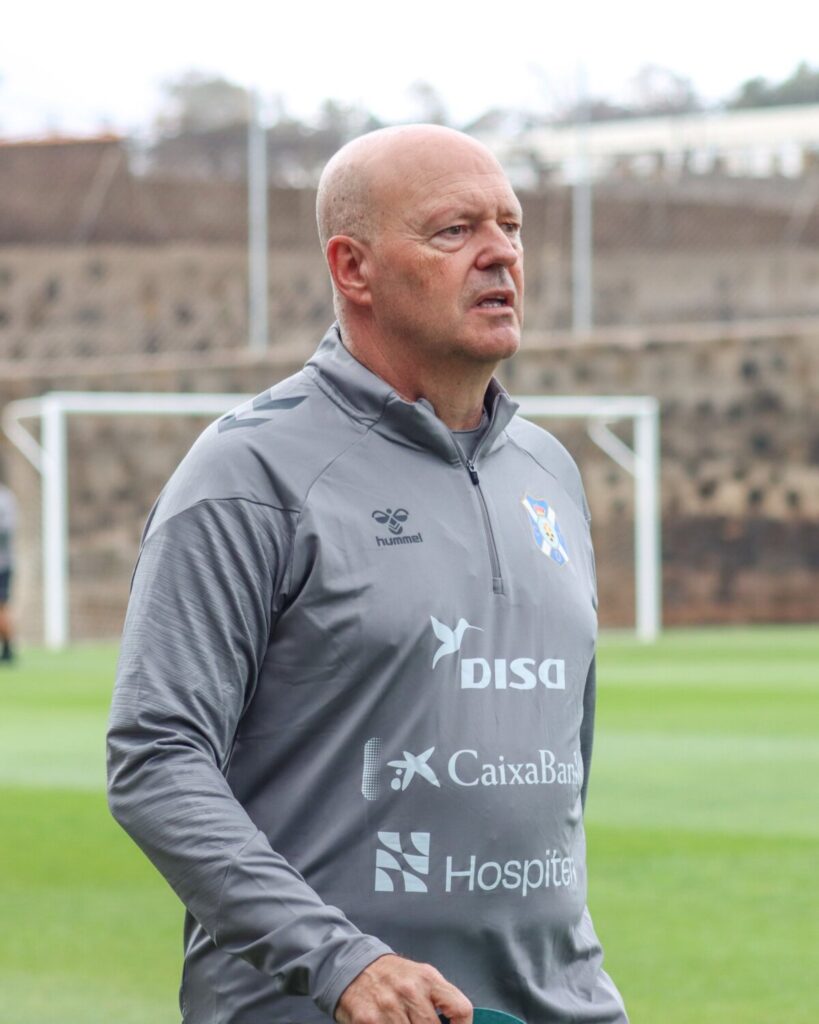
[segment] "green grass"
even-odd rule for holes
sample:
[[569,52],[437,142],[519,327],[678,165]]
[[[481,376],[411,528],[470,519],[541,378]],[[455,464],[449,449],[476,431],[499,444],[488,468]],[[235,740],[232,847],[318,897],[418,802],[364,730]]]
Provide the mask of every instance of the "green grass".
[[108,814],[104,792],[104,732],[116,657],[115,650],[84,648],[61,656],[26,651],[20,667],[0,671],[0,934],[0,1020],[5,1024],[167,1024],[180,1020],[176,1008],[181,948],[181,908],[174,895]]
[[[819,941],[819,667],[819,629],[758,629],[672,632],[656,646],[641,648],[626,636],[605,636],[600,647],[598,728],[588,810],[591,912],[606,947],[606,964],[626,997],[633,1024],[814,1024],[819,1018],[819,990],[811,983]],[[105,722],[115,659],[112,648],[80,648],[62,656],[27,651],[19,668],[0,671],[0,966],[0,1020],[5,1024],[167,1024],[178,1022],[176,1000],[181,954],[181,909],[173,894],[107,814],[103,790]]]
[[607,965],[623,991],[634,1024],[807,1024],[819,1020],[819,990],[812,984],[819,941],[819,784],[819,629],[757,629],[673,631],[656,646],[640,648],[624,637],[605,638],[600,651],[598,729],[587,816],[590,855],[590,906],[607,953]]

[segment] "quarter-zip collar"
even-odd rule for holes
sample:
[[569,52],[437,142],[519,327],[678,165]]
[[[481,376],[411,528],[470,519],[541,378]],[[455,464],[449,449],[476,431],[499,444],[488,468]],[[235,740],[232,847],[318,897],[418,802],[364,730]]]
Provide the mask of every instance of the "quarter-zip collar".
[[[462,461],[460,450],[449,429],[436,415],[430,402],[423,398],[411,403],[400,397],[392,387],[357,360],[343,344],[338,326],[334,324],[327,332],[317,350],[307,363],[305,369],[325,392],[354,418],[369,425],[378,433],[406,446],[434,452],[447,461],[456,464]],[[505,429],[519,407],[493,377],[484,398],[490,423],[479,447],[478,460],[505,444],[507,437]]]

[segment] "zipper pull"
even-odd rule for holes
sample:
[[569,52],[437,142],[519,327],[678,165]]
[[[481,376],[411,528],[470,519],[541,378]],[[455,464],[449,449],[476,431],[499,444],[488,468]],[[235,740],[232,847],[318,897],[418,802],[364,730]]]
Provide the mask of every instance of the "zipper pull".
[[472,483],[477,486],[479,483],[479,479],[477,471],[473,462],[468,460],[466,464]]

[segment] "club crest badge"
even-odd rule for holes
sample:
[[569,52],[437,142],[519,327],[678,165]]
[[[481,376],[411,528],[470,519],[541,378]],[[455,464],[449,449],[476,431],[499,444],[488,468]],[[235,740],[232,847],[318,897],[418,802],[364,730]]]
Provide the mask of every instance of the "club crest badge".
[[558,565],[565,565],[569,560],[569,555],[565,539],[558,524],[555,510],[545,500],[525,495],[521,502],[528,514],[535,542],[540,551],[549,557]]

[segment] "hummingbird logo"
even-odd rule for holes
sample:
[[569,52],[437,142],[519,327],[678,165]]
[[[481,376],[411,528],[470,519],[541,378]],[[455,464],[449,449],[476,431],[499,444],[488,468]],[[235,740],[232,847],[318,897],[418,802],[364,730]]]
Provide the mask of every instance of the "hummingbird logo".
[[479,627],[471,625],[464,618],[460,619],[453,630],[433,616],[430,616],[434,634],[441,643],[433,658],[432,666],[433,670],[441,659],[459,651],[462,643],[463,637],[467,629],[483,630]]

